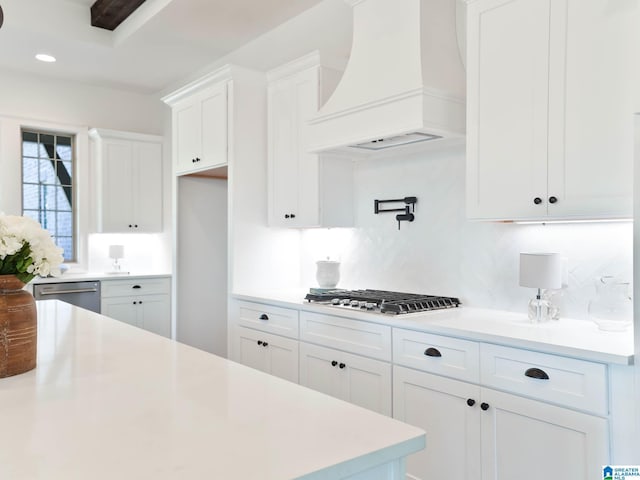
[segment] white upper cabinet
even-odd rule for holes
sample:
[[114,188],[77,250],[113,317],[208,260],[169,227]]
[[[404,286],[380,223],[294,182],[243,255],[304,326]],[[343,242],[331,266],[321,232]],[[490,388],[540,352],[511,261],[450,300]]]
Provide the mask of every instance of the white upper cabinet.
[[162,137],[158,136],[99,129],[94,129],[89,132],[93,142],[93,158],[96,169],[96,179],[97,231],[103,233],[149,233],[162,231],[162,205],[163,201],[162,186]]
[[203,91],[181,101],[173,107],[173,124],[175,128],[174,136],[176,153],[174,160],[176,175],[191,173],[227,165],[228,120],[227,89],[227,81],[221,81],[221,83],[207,88]]
[[630,218],[632,210],[633,108],[632,42],[634,34],[635,0],[469,0],[467,15],[467,66],[468,70],[467,127],[467,216],[476,219],[515,220]]
[[352,198],[353,164],[351,159],[308,153],[308,121],[317,113],[318,109],[338,81],[339,72],[321,66],[318,53],[314,52],[268,73],[268,144],[269,222],[270,226],[293,227],[332,227],[351,226],[353,222],[353,202]]

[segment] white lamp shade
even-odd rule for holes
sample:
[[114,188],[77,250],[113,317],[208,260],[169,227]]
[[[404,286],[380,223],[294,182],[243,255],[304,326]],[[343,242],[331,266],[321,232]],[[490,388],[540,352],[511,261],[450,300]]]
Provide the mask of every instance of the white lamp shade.
[[558,253],[520,253],[520,286],[527,287],[545,289],[560,289],[562,286],[562,256]]
[[124,257],[124,246],[122,245],[110,245],[109,248],[109,257],[113,259],[119,259]]

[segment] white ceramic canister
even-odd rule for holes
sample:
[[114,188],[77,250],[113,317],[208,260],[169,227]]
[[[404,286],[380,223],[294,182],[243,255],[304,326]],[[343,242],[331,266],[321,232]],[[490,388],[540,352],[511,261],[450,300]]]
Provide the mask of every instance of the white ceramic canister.
[[322,261],[317,261],[317,266],[316,277],[318,284],[321,288],[335,288],[339,282],[340,276],[340,262],[336,261],[324,260]]

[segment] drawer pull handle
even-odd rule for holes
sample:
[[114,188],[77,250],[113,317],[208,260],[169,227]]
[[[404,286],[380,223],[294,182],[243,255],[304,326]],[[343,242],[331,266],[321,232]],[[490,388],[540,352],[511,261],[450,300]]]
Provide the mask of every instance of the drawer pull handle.
[[424,355],[431,357],[441,357],[442,355],[440,351],[436,348],[432,347],[430,347],[425,350]]
[[482,402],[480,408],[484,411],[488,410],[490,406],[489,405],[488,403]]
[[139,289],[142,287],[139,285],[134,285],[133,284],[132,289]]
[[525,376],[532,378],[544,380],[548,380],[549,378],[548,374],[544,371],[538,368],[530,368],[525,371]]
[[259,319],[262,320],[269,320],[269,319],[268,315],[267,315],[263,313],[263,314],[260,315]]
[[466,402],[469,407],[471,407],[475,405],[476,401],[474,399],[469,398]]

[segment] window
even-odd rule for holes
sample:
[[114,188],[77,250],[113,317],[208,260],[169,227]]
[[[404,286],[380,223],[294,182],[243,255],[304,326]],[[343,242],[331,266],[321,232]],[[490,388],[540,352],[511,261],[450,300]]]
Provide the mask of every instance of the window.
[[64,249],[64,261],[76,261],[74,194],[73,190],[74,154],[74,136],[69,134],[22,130],[22,186],[23,198],[22,204],[23,214],[36,220],[51,234],[56,244]]

